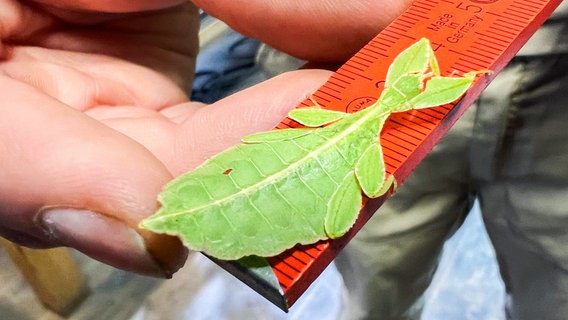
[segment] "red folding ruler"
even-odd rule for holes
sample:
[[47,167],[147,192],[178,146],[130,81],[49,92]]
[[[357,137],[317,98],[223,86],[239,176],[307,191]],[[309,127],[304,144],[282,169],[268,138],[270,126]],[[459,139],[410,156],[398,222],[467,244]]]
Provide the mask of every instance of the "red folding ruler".
[[[394,174],[399,183],[403,181],[490,82],[496,76],[559,5],[562,0],[418,0],[406,11],[332,75],[328,82],[312,95],[323,108],[353,112],[370,105],[379,97],[387,70],[396,55],[422,37],[429,38],[435,50],[443,76],[453,72],[464,73],[475,70],[493,70],[491,74],[480,77],[458,103],[392,115],[387,122],[381,134],[381,143],[388,173]],[[285,311],[297,300],[368,220],[389,195],[366,202],[354,227],[343,237],[306,246],[298,246],[275,257],[267,258],[272,268],[250,268],[236,262],[214,261]],[[277,128],[296,126],[291,120],[284,120]],[[305,101],[302,106],[314,105],[309,101]]]

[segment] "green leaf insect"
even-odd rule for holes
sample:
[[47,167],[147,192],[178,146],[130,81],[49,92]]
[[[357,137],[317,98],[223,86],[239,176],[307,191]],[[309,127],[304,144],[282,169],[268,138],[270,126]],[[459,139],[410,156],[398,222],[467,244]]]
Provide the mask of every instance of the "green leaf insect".
[[309,244],[324,239],[341,237],[353,226],[362,205],[362,197],[376,198],[386,193],[394,182],[394,178],[386,174],[379,136],[385,122],[391,113],[443,105],[458,99],[469,88],[478,72],[470,72],[461,77],[442,77],[428,39],[422,39],[405,50],[395,58],[387,73],[384,90],[375,104],[361,111],[350,114],[314,107],[302,108],[291,111],[289,117],[309,128],[275,130],[246,136],[240,144],[209,159],[198,168],[171,181],[158,197],[162,206],[157,213],[141,222],[141,227],[157,232],[178,236],[188,248],[225,260],[235,260],[251,255],[266,257],[276,255],[297,244]]

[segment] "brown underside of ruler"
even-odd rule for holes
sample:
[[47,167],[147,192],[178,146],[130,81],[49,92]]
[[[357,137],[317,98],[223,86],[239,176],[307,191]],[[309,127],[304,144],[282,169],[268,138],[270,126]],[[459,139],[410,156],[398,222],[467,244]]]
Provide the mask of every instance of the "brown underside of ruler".
[[[371,41],[332,75],[328,82],[315,92],[313,98],[324,108],[343,111],[354,112],[369,105],[378,98],[388,67],[396,55],[422,37],[430,39],[440,63],[442,74],[464,73],[474,70],[492,70],[491,74],[481,77],[458,103],[444,106],[397,114],[390,117],[381,135],[387,172],[394,175],[400,184],[480,94],[489,83],[506,65],[559,5],[562,0],[419,0]],[[214,261],[285,311],[297,300],[363,226],[389,195],[366,202],[354,227],[343,237],[306,246],[298,246],[275,257],[268,258],[270,268],[252,268],[233,261]],[[287,118],[277,128],[282,128],[299,126]],[[312,105],[311,101],[305,101],[302,106]]]

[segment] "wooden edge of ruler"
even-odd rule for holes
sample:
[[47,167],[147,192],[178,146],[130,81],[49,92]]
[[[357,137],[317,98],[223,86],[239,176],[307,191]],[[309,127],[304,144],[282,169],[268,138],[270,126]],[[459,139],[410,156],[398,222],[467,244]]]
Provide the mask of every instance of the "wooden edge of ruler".
[[[286,312],[291,307],[371,217],[390,195],[390,193],[385,196],[367,201],[362,209],[357,222],[347,234],[338,239],[322,241],[312,245],[297,246],[275,257],[267,258],[273,272],[268,276],[253,272],[235,261],[212,260]],[[493,72],[476,79],[473,85],[458,103],[444,106],[441,118],[432,129],[428,130],[418,146],[402,160],[402,164],[388,172],[395,175],[397,181],[402,182],[451,127],[497,75],[552,13],[562,0],[512,0],[508,2],[524,3],[531,7],[528,11],[534,10],[533,15],[500,53],[483,67]],[[338,70],[335,75],[343,70],[369,46],[374,46],[377,41],[386,39],[394,43],[393,38],[400,41],[392,46],[400,49],[391,50],[383,63],[388,65],[394,56],[422,36],[429,38],[434,43],[443,43],[444,39],[440,39],[425,30],[428,26],[422,22],[418,29],[412,29],[414,23],[408,16],[415,15],[419,17],[437,19],[428,15],[428,8],[436,8],[436,5],[455,5],[454,10],[474,11],[478,8],[493,4],[499,5],[506,0],[440,0],[436,1],[418,0],[413,3],[410,8],[386,28],[366,46]],[[403,115],[395,115],[394,119],[389,119],[380,139],[389,134],[389,128],[397,128],[396,121],[406,121]],[[330,94],[323,92],[329,81],[314,94],[316,98]],[[307,100],[298,107],[311,105]],[[447,11],[446,15],[458,14],[458,12]],[[282,127],[289,126],[289,123],[283,122]],[[320,104],[327,109],[325,102]],[[543,6],[536,9],[538,3]],[[279,283],[274,282],[274,275]],[[381,92],[376,91],[376,97]],[[429,110],[424,112],[437,112]],[[503,15],[510,14],[506,11]],[[454,50],[454,55],[459,53]]]

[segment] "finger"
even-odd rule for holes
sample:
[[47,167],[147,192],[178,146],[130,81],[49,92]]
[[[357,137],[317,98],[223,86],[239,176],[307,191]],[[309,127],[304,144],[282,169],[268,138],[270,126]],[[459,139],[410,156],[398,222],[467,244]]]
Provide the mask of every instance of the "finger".
[[[153,11],[133,14],[123,13],[106,13],[44,8],[13,0],[0,2],[0,59],[13,59],[18,50],[30,53],[36,60],[48,62],[48,65],[73,68],[90,76],[102,74],[107,76],[101,79],[116,77],[123,68],[125,61],[149,68],[166,77],[185,90],[191,87],[198,48],[197,32],[199,27],[199,15],[197,7],[185,0],[182,4],[165,10]],[[135,86],[137,79],[134,75],[126,74],[120,78],[129,78],[131,85]],[[123,59],[122,65],[111,59],[101,59],[102,55]],[[139,2],[114,2],[123,5],[136,7]],[[33,80],[37,80],[40,73],[36,71],[27,73]],[[92,67],[101,60],[101,70]],[[90,2],[78,2],[77,6],[87,6]],[[26,67],[26,64],[19,63],[18,68]],[[95,4],[106,6],[96,1]],[[44,82],[50,79],[39,79]],[[129,68],[138,73],[135,68]],[[27,70],[34,70],[31,66]]]
[[65,9],[80,10],[87,10],[107,12],[136,12],[141,11],[162,9],[186,2],[186,0],[157,0],[119,1],[107,0],[87,1],[65,0],[35,0],[35,2],[41,3]]
[[[12,43],[31,36],[41,30],[47,28],[53,24],[54,20],[52,17],[42,14],[36,10],[32,10],[21,1],[15,0],[4,0],[0,2],[0,19],[1,23],[0,32],[0,49],[3,49],[2,42]],[[4,58],[7,53],[4,49],[0,52],[0,57]]]
[[24,82],[34,87],[60,101],[79,110],[84,111],[96,106],[118,106],[131,105],[156,110],[188,100],[183,91],[168,78],[152,70],[114,58],[100,55],[52,50],[36,47],[13,48],[10,59],[0,64],[1,70],[8,76],[16,80]]
[[137,229],[138,221],[151,214],[157,209],[156,197],[162,186],[172,177],[167,169],[144,147],[123,135],[44,95],[26,85],[5,77],[0,77],[0,86],[3,98],[0,104],[0,165],[0,219],[8,237],[38,240],[48,246],[70,246],[106,263],[128,270],[155,276],[169,276],[183,264],[186,253],[177,239],[151,234]]
[[273,47],[284,51],[303,59],[314,61],[344,61],[351,56],[409,6],[412,0],[356,0],[352,1],[336,0],[320,0],[314,1],[292,0],[257,0],[247,1],[244,11],[242,2],[222,0],[194,0],[193,2],[210,14],[219,18],[241,33],[258,39],[269,44]]
[[285,118],[288,112],[311,94],[327,80],[331,73],[323,70],[298,70],[300,71],[289,72],[232,95],[213,104],[202,108],[195,112],[181,125],[175,135],[174,148],[175,153],[170,169],[176,176],[195,167],[211,156],[223,150],[240,142],[241,138],[245,135],[274,128],[281,120]]

